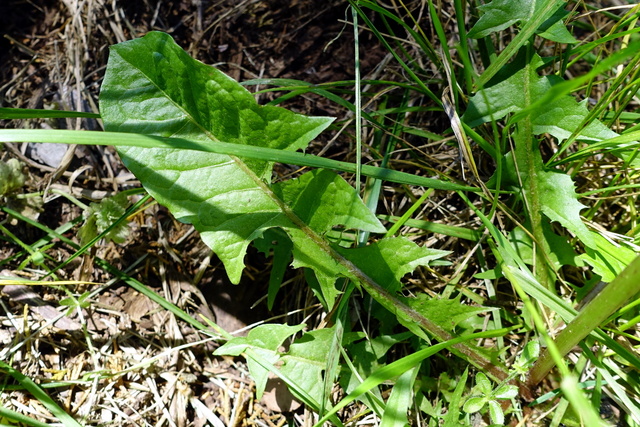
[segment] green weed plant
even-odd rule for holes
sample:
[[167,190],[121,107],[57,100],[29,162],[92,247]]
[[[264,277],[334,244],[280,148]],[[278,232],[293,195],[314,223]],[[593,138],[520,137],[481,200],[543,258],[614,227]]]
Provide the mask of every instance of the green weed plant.
[[[506,413],[515,420],[524,418],[515,396],[534,400],[538,385],[554,367],[560,387],[550,398],[533,401],[545,409],[554,398],[564,410],[552,422],[590,426],[603,424],[598,414],[603,387],[609,389],[630,423],[640,424],[640,406],[633,400],[639,384],[629,370],[640,370],[638,353],[617,341],[638,317],[636,298],[640,264],[637,254],[638,227],[632,217],[625,240],[614,242],[591,225],[595,213],[575,190],[581,167],[594,155],[609,156],[624,170],[594,192],[633,191],[637,186],[637,129],[611,126],[633,99],[626,91],[636,92],[640,43],[635,38],[638,7],[619,17],[608,37],[582,44],[572,35],[571,14],[561,0],[492,1],[472,9],[475,25],[467,29],[463,2],[455,1],[457,30],[460,38],[452,47],[438,5],[428,1],[430,23],[438,40],[428,39],[410,13],[392,12],[376,2],[350,0],[352,11],[389,51],[407,76],[407,82],[383,82],[409,94],[419,94],[451,121],[451,130],[471,174],[465,183],[446,175],[427,178],[387,168],[393,149],[380,151],[380,167],[342,162],[301,153],[317,135],[332,125],[333,118],[302,116],[272,104],[259,106],[248,90],[218,70],[193,59],[166,34],[157,32],[112,47],[100,95],[100,115],[106,132],[0,130],[0,140],[115,145],[125,165],[139,179],[147,193],[182,222],[192,224],[223,263],[231,283],[240,282],[248,246],[253,243],[263,252],[275,254],[268,302],[274,303],[285,267],[306,268],[309,285],[330,316],[327,327],[309,331],[306,325],[265,324],[252,329],[245,338],[225,334],[215,355],[245,356],[260,398],[270,373],[282,378],[296,397],[318,414],[317,426],[327,421],[341,426],[340,410],[357,400],[378,417],[383,426],[405,426],[418,411],[429,425],[465,425],[477,411],[497,426],[506,422],[503,400],[513,403]],[[403,224],[428,230],[436,226],[410,217],[433,190],[456,193],[481,222],[479,229],[438,226],[436,231],[476,242],[496,259],[477,279],[511,286],[519,301],[516,313],[468,301],[484,302],[476,295],[448,286],[446,293],[436,297],[404,293],[403,277],[421,267],[435,268],[448,262],[449,252],[419,245],[398,233]],[[402,218],[376,216],[375,205],[382,181],[430,189]],[[361,112],[366,125],[386,130],[384,136],[397,145],[405,132],[436,139],[442,137],[387,119],[409,107],[382,108],[377,112]],[[391,319],[391,325],[367,335],[352,329],[349,316],[350,298],[363,295],[371,300],[372,315]],[[97,223],[102,207],[92,204],[80,254],[116,228],[132,210],[118,202],[113,227]],[[460,380],[458,384],[432,389],[435,375],[424,361],[444,350],[452,352],[462,369],[446,372]],[[292,95],[313,92],[354,111],[356,107],[326,87],[288,80],[257,80],[250,83],[273,84]],[[401,30],[442,73],[442,79],[431,83],[393,32]],[[621,49],[595,62],[589,72],[566,81],[564,72],[576,61],[601,53],[606,44],[624,39]],[[608,92],[592,106],[572,95],[593,87],[601,76],[610,76]],[[274,161],[315,168],[292,179],[273,182]],[[202,331],[208,328],[128,277],[127,282]],[[509,367],[504,336],[516,333],[530,338],[530,345],[519,344],[522,355]],[[578,311],[567,291],[585,294],[600,281],[608,283]],[[50,117],[61,112],[1,109],[1,118]],[[359,173],[368,180],[366,199],[337,172]],[[474,159],[487,157],[495,167],[491,178],[481,177]],[[587,362],[596,367],[597,384],[579,383]],[[586,363],[571,364],[564,358],[578,344]],[[581,284],[564,277],[567,267],[582,272]],[[394,360],[389,350],[409,345],[409,354]],[[565,322],[566,330],[553,338],[547,327]],[[499,53],[495,44],[509,31],[514,36]],[[333,385],[340,384],[344,397],[336,402],[332,397]],[[467,384],[470,365],[474,367],[475,388]],[[489,338],[500,345],[490,348],[479,344]],[[544,153],[549,140],[553,141],[553,155]],[[390,230],[380,219],[395,221]],[[436,394],[440,407],[428,402]],[[494,285],[486,287],[492,300]],[[619,98],[614,110],[608,102]],[[498,214],[511,220],[496,221]]]

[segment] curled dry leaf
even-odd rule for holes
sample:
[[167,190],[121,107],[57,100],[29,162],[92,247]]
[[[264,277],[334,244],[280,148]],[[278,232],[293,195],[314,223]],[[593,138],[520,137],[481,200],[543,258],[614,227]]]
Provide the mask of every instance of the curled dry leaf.
[[36,314],[47,322],[55,321],[52,325],[59,329],[69,331],[73,331],[81,329],[81,325],[77,322],[65,316],[61,313],[52,305],[47,303],[27,286],[23,285],[6,285],[1,288],[2,292],[15,302],[29,306],[29,309],[32,314]]
[[302,405],[293,395],[289,390],[287,386],[280,378],[274,377],[268,379],[264,394],[261,401],[270,411],[282,413],[295,411]]

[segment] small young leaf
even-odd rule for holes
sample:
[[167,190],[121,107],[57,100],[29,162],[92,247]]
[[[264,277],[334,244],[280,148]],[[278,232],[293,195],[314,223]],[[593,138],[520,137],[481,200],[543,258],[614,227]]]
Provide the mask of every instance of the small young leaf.
[[43,264],[44,264],[45,258],[42,252],[38,251],[36,251],[29,256],[29,258],[33,264],[39,266]]
[[516,361],[515,365],[525,368],[530,367],[536,360],[540,354],[540,343],[537,341],[529,341],[520,355]]
[[493,392],[493,396],[497,399],[512,399],[518,395],[518,387],[514,385],[506,384],[501,386]]
[[530,341],[525,347],[522,352],[519,356],[516,361],[512,366],[512,369],[518,373],[518,375],[523,375],[527,374],[529,369],[537,359],[539,357],[540,349],[540,345],[538,341]]
[[504,414],[500,405],[497,401],[491,399],[488,403],[490,416],[493,424],[500,425],[504,425]]
[[491,394],[492,390],[492,386],[491,382],[486,375],[482,372],[478,372],[476,375],[476,384],[477,390],[487,396]]
[[463,410],[467,413],[472,413],[479,412],[486,404],[488,399],[485,397],[472,397],[467,400],[463,406]]
[[90,306],[91,302],[90,298],[90,292],[86,292],[78,297],[70,297],[64,298],[58,302],[62,306],[69,306],[68,314],[71,314],[71,311],[79,307],[85,309]]
[[22,171],[23,164],[16,159],[12,158],[6,162],[0,161],[0,196],[4,196],[21,188],[25,183],[26,178]]
[[519,358],[521,360],[528,363],[538,358],[540,353],[540,344],[537,340],[528,342]]
[[[83,214],[85,222],[79,232],[79,236],[83,244],[87,243],[110,227],[117,220],[123,216],[129,203],[126,194],[121,193],[112,197],[108,197],[97,203],[91,203],[89,207]],[[127,222],[124,220],[106,234],[105,238],[116,243],[124,243],[129,233],[129,227]]]

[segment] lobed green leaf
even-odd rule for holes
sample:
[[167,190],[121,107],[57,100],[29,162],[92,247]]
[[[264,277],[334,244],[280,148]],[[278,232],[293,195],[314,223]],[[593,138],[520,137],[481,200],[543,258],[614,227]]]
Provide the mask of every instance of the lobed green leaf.
[[[522,93],[525,82],[529,82],[531,98],[534,101],[554,92],[554,86],[564,81],[556,76],[540,76],[533,72],[528,76],[524,75],[528,69],[534,69],[542,64],[540,57],[536,55],[532,58],[531,67],[526,67],[526,59],[523,55],[519,55],[514,62],[505,67],[496,78],[497,82],[482,90],[470,98],[468,107],[461,119],[473,128],[483,123],[501,119],[510,113],[516,113],[524,109],[526,100]],[[562,95],[535,109],[531,114],[534,134],[548,133],[560,140],[566,139],[577,130],[589,113],[584,102],[579,103],[572,96]],[[580,131],[579,139],[587,141],[600,141],[618,136],[598,120],[594,120],[586,127]]]
[[[279,360],[280,356],[278,351],[286,339],[304,328],[305,324],[292,326],[276,324],[269,324],[265,325],[261,325],[251,330],[246,337],[234,337],[222,346],[215,350],[214,355],[228,355],[237,356],[248,351],[250,349],[261,358],[271,364],[275,364]],[[261,398],[268,380],[269,370],[260,364],[258,360],[251,358],[247,358],[247,363],[252,376],[256,384],[256,393],[258,398]]]
[[536,175],[540,197],[542,212],[551,220],[560,222],[564,227],[571,231],[586,245],[593,248],[595,244],[592,233],[588,230],[580,217],[580,211],[587,207],[579,202],[572,179],[567,175],[563,173],[554,171],[539,171]]
[[[469,32],[467,37],[474,38],[481,38],[505,29],[517,23],[529,20],[534,15],[539,14],[545,3],[541,0],[494,0],[477,8],[484,13]],[[568,13],[560,6],[536,31],[537,34],[550,40],[560,43],[577,43],[577,40],[572,36],[564,25],[562,20]]]
[[[339,276],[355,278],[353,268],[373,269],[369,276],[389,277],[374,272],[380,266],[370,260],[365,262],[359,252],[351,252],[343,258],[324,236],[330,230],[350,228],[382,233],[387,231],[362,202],[353,188],[333,172],[315,170],[293,180],[271,184],[271,163],[257,160],[242,160],[235,156],[173,149],[130,147],[120,147],[119,151],[125,164],[140,180],[148,192],[182,221],[193,224],[206,244],[210,246],[222,261],[232,282],[240,281],[248,245],[269,229],[280,228],[288,234],[293,244],[293,266],[314,268],[327,304],[331,306],[338,293],[333,284]],[[275,106],[259,106],[248,91],[220,71],[192,59],[167,34],[152,32],[142,38],[113,46],[100,98],[100,104],[106,130],[186,139],[204,144],[220,141],[293,151],[306,147],[309,141],[329,125],[333,119],[303,116]],[[363,251],[380,251],[389,245],[395,245],[386,252],[402,250],[405,262],[388,264],[395,281],[415,267],[446,254],[421,249],[407,240],[389,241]],[[396,254],[390,253],[374,261],[390,262]],[[344,261],[352,257],[357,266]]]

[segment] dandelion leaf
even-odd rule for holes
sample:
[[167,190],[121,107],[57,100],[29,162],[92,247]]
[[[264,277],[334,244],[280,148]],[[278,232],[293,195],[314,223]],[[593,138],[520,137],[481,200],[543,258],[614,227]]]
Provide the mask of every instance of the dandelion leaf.
[[[275,365],[281,356],[278,351],[288,337],[300,331],[304,328],[304,324],[292,326],[277,324],[269,324],[265,325],[261,325],[251,330],[246,337],[234,337],[214,352],[215,355],[226,355],[237,356],[251,349],[265,361]],[[262,395],[266,386],[268,379],[269,370],[264,367],[256,360],[252,358],[247,358],[247,363],[252,376],[256,384],[256,393],[259,399]]]
[[566,228],[572,232],[586,245],[590,247],[594,247],[595,243],[592,235],[585,225],[580,216],[580,211],[587,207],[578,201],[578,197],[575,191],[573,182],[570,176],[560,172],[550,171],[537,171],[536,176],[538,181],[538,185],[542,211],[550,220],[559,222]]
[[596,246],[586,248],[586,253],[581,255],[580,258],[592,267],[594,272],[601,277],[604,282],[611,282],[633,261],[638,254],[633,250],[624,244],[615,244],[609,241],[599,234],[591,232]]
[[[501,31],[513,25],[530,19],[539,12],[543,5],[543,0],[494,0],[489,3],[477,7],[484,13],[469,32],[468,36],[472,38],[482,38],[496,32]],[[577,41],[570,33],[562,21],[562,19],[569,13],[560,7],[544,22],[536,32],[539,35],[549,40],[561,43],[576,43]]]
[[[290,181],[271,183],[272,164],[266,161],[246,160],[233,156],[178,149],[123,147],[118,149],[124,163],[138,178],[149,193],[182,221],[193,224],[205,242],[222,261],[232,283],[239,283],[248,245],[269,230],[282,229],[292,242],[293,267],[307,267],[313,270],[319,282],[326,305],[331,308],[339,292],[334,285],[339,276],[357,281],[365,277],[400,277],[416,267],[445,254],[440,252],[431,252],[403,239],[386,241],[373,247],[378,249],[395,244],[398,250],[410,250],[395,257],[404,260],[400,265],[390,253],[368,263],[358,252],[341,253],[342,249],[329,238],[328,234],[356,229],[376,233],[386,232],[385,228],[361,200],[354,189],[334,172],[316,169]],[[275,106],[260,106],[246,89],[221,72],[192,58],[164,33],[152,32],[141,38],[112,46],[100,98],[101,115],[107,131],[130,132],[167,137],[179,137],[205,144],[220,142],[243,144],[287,150],[302,149],[332,122],[331,118],[303,116]],[[379,274],[379,268],[389,268],[389,274]],[[388,266],[380,267],[377,262],[388,262]]]
[[[280,362],[282,363],[281,370],[286,376],[309,394],[317,402],[323,401],[324,383],[324,372],[327,368],[327,362],[330,357],[330,351],[334,351],[333,340],[335,332],[334,328],[325,328],[306,333],[294,341],[291,345],[287,353],[282,355]],[[296,394],[295,388],[290,391]]]
[[368,246],[354,249],[339,249],[339,252],[351,261],[357,266],[368,266],[367,271],[371,278],[391,292],[398,292],[401,288],[400,278],[413,271],[419,266],[428,266],[433,261],[445,256],[451,252],[421,247],[403,237],[382,239]]
[[[491,311],[495,311],[495,309],[481,306],[471,306],[463,304],[460,302],[461,294],[452,299],[431,298],[424,294],[421,294],[413,298],[406,298],[407,304],[433,321],[446,330],[452,331],[462,323],[466,323],[466,326],[471,326],[479,323],[471,320],[474,317],[481,313],[485,313]],[[483,327],[480,321],[479,327]]]
[[[523,89],[528,81],[532,101],[536,101],[554,88],[552,87],[564,80],[556,76],[539,76],[534,70],[530,76],[526,76],[527,69],[533,70],[543,64],[539,56],[534,55],[531,67],[524,67],[524,55],[519,55],[513,64],[509,64],[489,85],[470,98],[469,105],[462,118],[469,126],[474,127],[493,120],[498,120],[510,113],[516,113],[525,108],[526,99],[523,95]],[[564,140],[577,130],[589,113],[585,103],[576,101],[574,97],[566,94],[555,98],[550,102],[532,112],[531,117],[534,134],[548,133],[560,140]],[[590,124],[580,131],[579,139],[586,141],[598,141],[619,136],[597,120],[593,120]]]
[[[273,365],[277,365],[286,378],[313,398],[317,403],[323,399],[323,388],[324,380],[323,375],[332,345],[333,336],[335,332],[333,328],[326,328],[305,333],[294,341],[285,353],[282,348],[286,339],[302,330],[305,325],[290,326],[286,325],[270,324],[258,326],[245,337],[234,337],[215,351],[214,355],[229,355],[236,356],[250,349],[262,359]],[[248,357],[248,366],[252,377],[256,384],[256,395],[260,398],[267,384],[269,371],[256,360]],[[295,394],[297,388],[293,387],[291,391]]]

